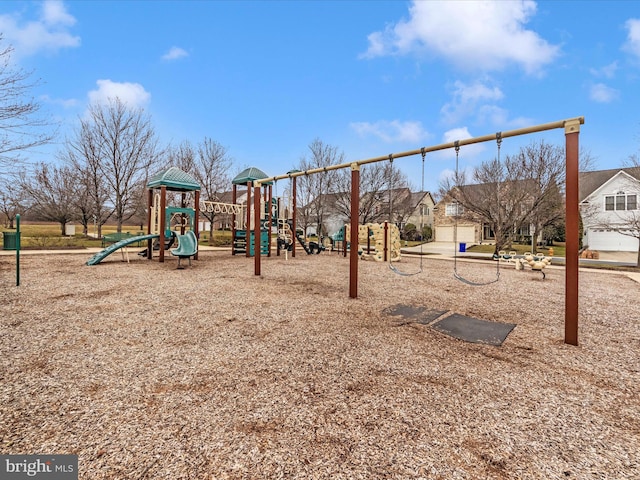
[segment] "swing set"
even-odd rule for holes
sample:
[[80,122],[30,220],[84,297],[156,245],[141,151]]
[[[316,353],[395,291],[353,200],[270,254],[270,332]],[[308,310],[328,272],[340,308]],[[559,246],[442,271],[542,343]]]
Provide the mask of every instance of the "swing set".
[[[254,210],[259,211],[261,185],[289,177],[292,181],[292,188],[295,193],[296,177],[346,168],[351,170],[351,199],[350,212],[359,212],[360,188],[360,166],[383,161],[392,161],[397,158],[406,157],[422,154],[423,160],[427,152],[455,149],[456,155],[456,171],[458,170],[459,152],[461,146],[494,141],[498,142],[499,153],[502,139],[557,129],[565,129],[566,177],[566,258],[565,281],[565,343],[578,345],[578,278],[579,218],[578,202],[579,142],[580,125],[584,124],[584,117],[576,117],[554,122],[436,145],[409,151],[298,172],[292,172],[282,175],[254,180],[252,184],[254,189]],[[358,248],[350,248],[349,298],[357,298],[358,286]],[[464,278],[458,270],[457,253],[454,257],[454,277],[468,285],[479,286],[494,283],[499,279],[499,261],[496,278],[486,282],[477,282]],[[359,220],[358,215],[351,215],[350,224],[350,245],[357,245]],[[254,275],[261,275],[261,255],[254,255]],[[255,234],[259,236],[259,224],[255,222]],[[292,209],[295,216],[295,203]],[[457,237],[457,227],[454,231]],[[291,199],[295,202],[295,196]]]

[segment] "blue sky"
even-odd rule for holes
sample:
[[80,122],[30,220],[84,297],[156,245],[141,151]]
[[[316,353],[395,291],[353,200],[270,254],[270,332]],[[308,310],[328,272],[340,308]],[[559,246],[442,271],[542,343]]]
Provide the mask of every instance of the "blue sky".
[[[43,81],[34,92],[47,114],[61,122],[59,141],[75,127],[89,104],[116,95],[150,114],[162,143],[199,142],[206,136],[226,146],[236,170],[255,165],[270,175],[282,174],[297,164],[315,138],[340,149],[350,161],[584,115],[580,145],[591,152],[597,168],[616,168],[640,147],[640,3],[632,1],[307,1],[284,1],[28,1],[0,3],[0,30],[6,43],[15,47],[13,61]],[[440,179],[455,167],[452,151],[427,156],[425,186],[436,190]],[[565,134],[559,129],[534,137],[505,139],[502,152],[515,154],[520,146],[539,138],[563,146]],[[492,144],[462,148],[461,167],[470,167],[496,154]],[[418,188],[420,184],[420,158],[414,157],[395,161]],[[36,160],[52,158],[59,145],[51,145],[31,155]]]

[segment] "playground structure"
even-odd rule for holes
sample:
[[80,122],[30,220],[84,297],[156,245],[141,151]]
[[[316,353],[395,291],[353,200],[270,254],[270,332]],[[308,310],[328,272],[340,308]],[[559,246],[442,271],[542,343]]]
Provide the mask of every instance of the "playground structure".
[[[552,258],[548,256],[540,255],[533,255],[529,252],[524,254],[524,259],[517,259],[521,265],[523,270],[526,263],[533,271],[539,271],[542,275],[542,279],[546,279],[546,275],[544,271],[547,265],[551,264]],[[518,268],[518,263],[516,263],[516,268]]]
[[[264,183],[262,193],[259,189],[254,192],[252,188],[255,181],[267,177],[265,173],[254,167],[250,167],[238,174],[232,181],[232,204],[238,206],[239,187],[246,186],[246,208],[236,207],[230,210],[232,217],[232,255],[243,254],[248,257],[255,256],[255,238],[259,239],[259,255],[271,256],[271,226],[273,214],[272,209],[265,206],[273,204],[272,193],[272,182]],[[256,198],[252,203],[252,192]]]
[[[165,252],[172,244],[176,238],[178,242],[179,258],[197,259],[199,253],[197,248],[200,186],[192,176],[175,167],[171,167],[166,170],[160,172],[151,178],[147,185],[148,199],[147,234],[125,238],[111,245],[90,258],[85,264],[90,265],[95,265],[111,254],[134,243],[147,242],[145,257],[149,260],[153,259],[154,241],[157,241],[158,259],[160,263],[164,262]],[[167,206],[167,192],[175,192],[180,194],[180,206]],[[189,207],[187,198],[188,194],[193,194],[193,208]],[[190,236],[196,236],[195,244]],[[188,239],[185,232],[191,232]]]
[[[287,198],[274,196],[273,188],[274,182],[264,181],[267,175],[256,167],[250,167],[237,175],[232,182],[232,202],[227,208],[232,217],[232,255],[243,255],[247,257],[264,256],[270,257],[272,253],[271,233],[273,228],[277,231],[276,254],[280,255],[281,251],[291,252],[292,257],[296,256],[296,241],[309,254],[318,253],[324,250],[324,246],[319,242],[309,241],[305,236],[303,231],[297,227],[295,200],[296,196],[295,184],[292,185],[291,195]],[[246,194],[246,208],[237,202],[242,193]],[[259,239],[259,249],[260,255],[255,255],[255,238]],[[262,187],[257,190],[252,186],[259,181]],[[243,186],[247,189],[242,191]]]
[[[397,225],[386,222],[381,223],[369,223],[358,226],[358,254],[362,260],[373,260],[379,262],[393,262],[401,260],[401,248],[400,231]],[[351,238],[351,226],[347,224],[333,238],[333,242],[341,242],[342,252],[345,257],[350,247],[348,243],[344,241],[344,238]]]
[[179,244],[177,248],[169,250],[171,254],[178,257],[178,269],[182,269],[181,260],[187,258],[189,262],[189,266],[191,266],[191,258],[197,253],[198,247],[198,240],[195,234],[192,230],[188,230],[185,235],[180,235],[179,240]]
[[[563,128],[565,135],[566,177],[566,259],[565,282],[565,343],[578,345],[578,290],[579,212],[578,205],[579,137],[580,127],[584,122],[584,116],[554,122],[451,142],[393,154],[298,172],[288,172],[287,174],[247,181],[247,190],[254,189],[254,211],[260,211],[261,188],[277,180],[289,178],[293,181],[292,189],[295,193],[296,177],[347,168],[351,169],[351,197],[350,212],[359,212],[360,188],[360,167],[363,165],[417,155],[424,155],[430,152],[455,149],[457,153],[462,146],[491,141],[501,141],[506,138]],[[357,299],[358,281],[358,250],[351,247],[350,252],[349,297]],[[357,215],[352,215],[350,222],[350,243],[355,246],[358,242],[359,219]],[[254,255],[254,275],[261,276],[261,255]],[[261,233],[257,221],[254,226],[256,238]],[[250,195],[246,197],[249,204]]]

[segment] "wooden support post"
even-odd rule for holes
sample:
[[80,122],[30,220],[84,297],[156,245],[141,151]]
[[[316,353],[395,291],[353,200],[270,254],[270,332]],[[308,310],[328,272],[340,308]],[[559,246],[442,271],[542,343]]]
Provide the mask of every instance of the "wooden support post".
[[346,224],[343,226],[344,230],[342,237],[343,238],[341,248],[342,246],[342,253],[344,258],[346,258],[347,254],[347,245],[346,228]]
[[[247,197],[246,204],[247,206],[245,232],[246,234],[246,252],[245,256],[250,258],[250,249],[251,227],[251,200],[252,182],[247,182]],[[254,213],[254,216],[257,216],[257,208]]]
[[[232,210],[231,221],[232,245],[232,255],[235,255],[235,250],[236,228],[236,218],[235,209]],[[232,189],[232,202],[234,205],[237,204],[237,185],[233,184]],[[242,218],[242,213],[240,210],[240,218]]]
[[280,236],[280,223],[281,211],[282,205],[281,198],[277,197],[276,200],[277,209],[276,222],[276,230],[277,234],[276,241],[276,255],[280,257],[280,249],[278,240]]
[[159,262],[162,263],[164,262],[165,235],[166,223],[166,186],[161,186],[160,201],[160,211],[158,212],[160,217],[159,226],[160,230],[159,235]]
[[296,246],[297,216],[297,186],[296,181],[297,177],[291,178],[292,184],[292,197],[291,201],[292,209],[292,240],[292,258],[295,258],[296,254]]
[[384,223],[384,248],[383,261],[386,262],[388,261],[389,250],[388,239],[389,224],[386,220]]
[[268,185],[267,188],[267,219],[268,241],[268,257],[271,257],[272,247],[271,237],[272,229],[272,200],[273,198],[272,185]]
[[260,212],[260,202],[261,198],[260,193],[260,185],[254,187],[254,234],[254,257],[255,275],[261,275],[261,229],[260,214],[255,212]]
[[[147,234],[151,234],[152,232],[153,199],[154,195],[152,188],[148,188],[148,204],[147,211],[148,209],[147,230]],[[149,239],[147,242],[147,259],[150,260],[152,259],[153,251],[153,239]]]
[[351,205],[350,212],[351,216],[350,221],[350,269],[349,294],[350,298],[357,298],[358,284],[358,241],[359,209],[360,167],[357,163],[351,163]]
[[565,284],[565,343],[578,346],[578,310],[579,300],[578,296],[579,282],[579,175],[579,142],[580,120],[566,122],[565,127],[566,151],[566,257]]
[[[197,240],[199,240],[199,224],[200,212],[199,208],[200,196],[200,191],[196,189],[195,193],[194,198],[195,205],[194,206],[195,213],[194,214],[194,232]],[[197,249],[196,253],[193,258],[198,261],[198,255],[199,249]],[[214,229],[214,225],[211,225],[211,229]]]

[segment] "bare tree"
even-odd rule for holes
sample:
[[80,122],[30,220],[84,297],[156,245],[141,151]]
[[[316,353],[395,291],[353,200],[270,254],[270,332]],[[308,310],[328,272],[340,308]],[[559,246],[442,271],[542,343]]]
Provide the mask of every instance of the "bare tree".
[[46,221],[54,221],[59,223],[61,227],[61,234],[65,236],[66,224],[78,217],[74,201],[77,196],[77,185],[71,168],[67,166],[58,167],[41,163],[35,167],[33,174],[28,176],[24,171],[20,178],[20,186],[25,192],[28,197],[31,211],[35,218]]
[[[135,215],[140,201],[140,186],[146,184],[150,170],[157,164],[160,153],[156,136],[149,117],[145,114],[143,109],[129,107],[118,98],[109,100],[107,105],[94,104],[89,107],[87,119],[82,120],[79,134],[75,137],[67,151],[73,150],[75,158],[83,164],[90,179],[94,184],[92,188],[95,199],[103,198],[103,193],[107,195],[108,201],[96,203],[96,214],[102,221],[102,214],[106,213],[105,208],[112,208],[117,225],[117,231],[121,232],[123,223]],[[104,186],[98,184],[102,181],[106,182]]]
[[80,126],[74,133],[71,139],[67,140],[64,150],[59,153],[59,159],[72,167],[75,175],[76,181],[79,186],[77,204],[80,214],[80,219],[85,235],[88,234],[88,225],[92,222],[97,228],[97,236],[102,237],[102,228],[114,212],[113,204],[111,203],[107,181],[103,172],[98,139],[93,133],[92,123],[88,120],[81,120]]
[[4,223],[7,228],[14,229],[15,227],[14,223],[16,218],[16,215],[26,209],[25,195],[24,191],[15,180],[15,179],[7,177],[0,180],[0,212],[4,217]]
[[[324,220],[327,213],[327,194],[332,193],[335,187],[337,176],[333,169],[325,172],[297,177],[296,181],[297,197],[297,205],[301,206],[299,222],[305,233],[309,226],[315,225],[319,236],[323,233]],[[310,157],[302,157],[296,169],[303,171],[327,167],[344,163],[344,154],[335,147],[326,144],[319,139],[314,139],[309,146]]]
[[[408,188],[409,183],[407,177],[391,163],[381,162],[361,166],[360,174],[359,223],[364,224],[372,222],[378,222],[389,221],[395,223],[401,222],[406,215],[406,197],[409,193]],[[335,199],[335,211],[348,219],[351,215],[351,172],[345,169],[339,172],[337,179],[337,185]]]
[[[176,148],[170,149],[168,155],[169,161],[194,177],[201,186],[201,199],[211,201],[219,201],[221,193],[225,191],[230,183],[229,173],[232,163],[227,153],[226,148],[219,143],[206,137],[194,148],[188,140],[183,142]],[[201,211],[201,215],[210,222],[209,241],[213,243],[214,224],[216,213],[212,211]]]
[[479,220],[489,225],[495,236],[495,251],[497,252],[511,243],[515,234],[525,225],[531,225],[535,232],[564,218],[562,197],[565,177],[565,157],[563,149],[541,141],[522,148],[518,154],[501,159],[496,158],[481,163],[479,167],[475,168],[468,184],[463,173],[458,172],[454,178],[444,181],[441,187],[442,194],[452,198],[459,206],[460,216],[475,220]]
[[11,65],[12,46],[0,50],[0,167],[5,169],[19,161],[23,152],[50,142],[53,135],[42,131],[50,126],[50,122],[39,116],[41,105],[31,97],[29,92],[37,83],[30,82],[31,73],[15,67]]

